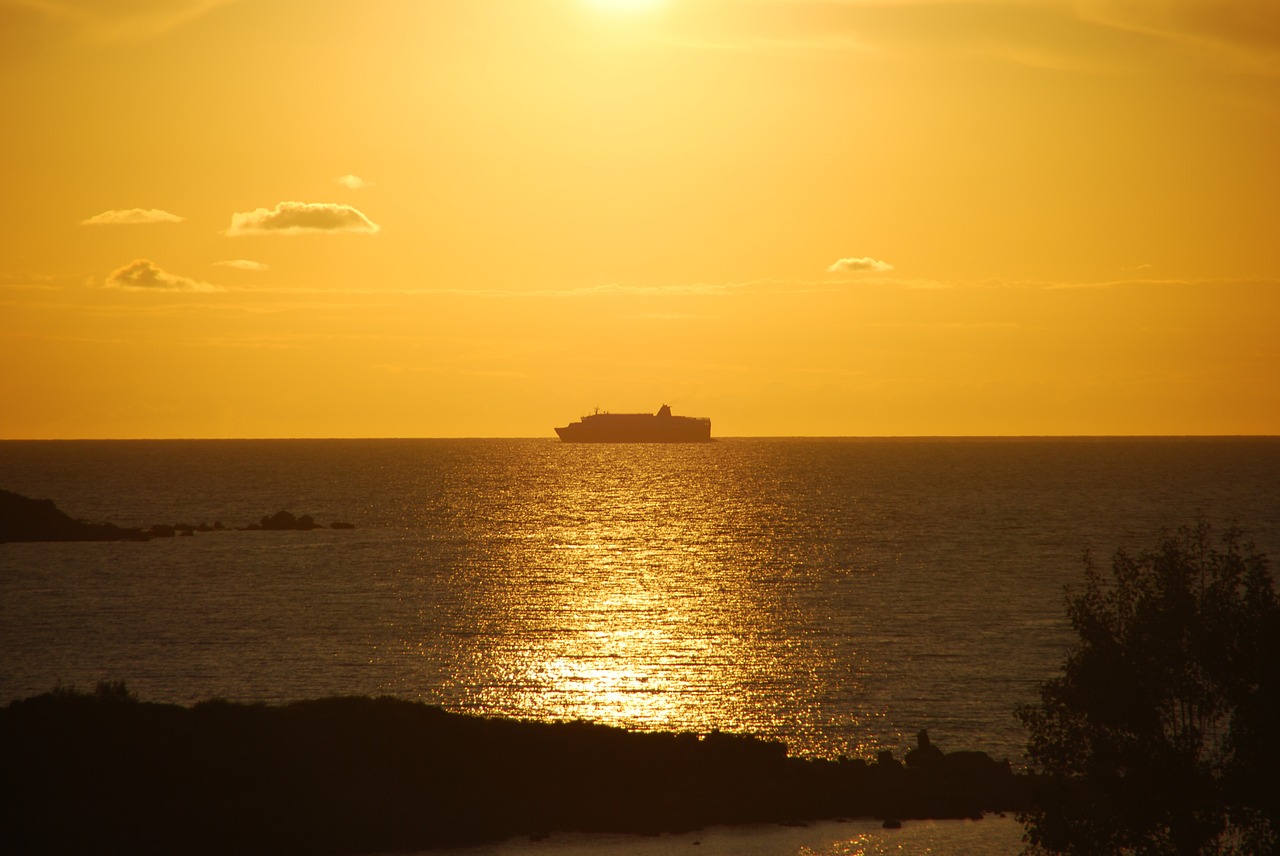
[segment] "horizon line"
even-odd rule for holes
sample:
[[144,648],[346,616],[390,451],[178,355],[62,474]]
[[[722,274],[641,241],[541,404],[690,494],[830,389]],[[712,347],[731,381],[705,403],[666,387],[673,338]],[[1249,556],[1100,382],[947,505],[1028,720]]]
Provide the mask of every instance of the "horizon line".
[[[1280,433],[1246,433],[1224,434],[1195,433],[1175,434],[887,434],[883,435],[835,434],[757,434],[727,435],[712,437],[711,442],[723,440],[1095,440],[1118,439],[1280,439]],[[421,440],[545,440],[549,442],[565,443],[555,436],[533,435],[340,436],[240,436],[100,437],[22,437],[0,438],[0,443],[49,442],[227,442],[250,441],[398,441]],[[566,445],[704,445],[706,443],[620,442],[616,443],[570,443]]]

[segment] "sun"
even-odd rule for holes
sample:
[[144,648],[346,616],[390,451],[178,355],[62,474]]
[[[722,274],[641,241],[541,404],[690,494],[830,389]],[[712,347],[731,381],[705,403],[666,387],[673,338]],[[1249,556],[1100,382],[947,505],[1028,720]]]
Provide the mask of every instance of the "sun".
[[627,13],[632,13],[656,10],[665,4],[667,0],[582,0],[589,7],[606,12]]

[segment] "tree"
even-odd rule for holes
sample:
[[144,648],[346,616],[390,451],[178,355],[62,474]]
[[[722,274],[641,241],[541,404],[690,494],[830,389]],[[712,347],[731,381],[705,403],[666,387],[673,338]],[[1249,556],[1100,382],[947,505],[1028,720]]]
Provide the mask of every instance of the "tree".
[[1233,528],[1217,539],[1204,521],[1161,539],[1155,549],[1134,555],[1121,550],[1114,554],[1110,575],[1105,577],[1086,554],[1084,588],[1067,592],[1068,615],[1079,640],[1069,652],[1060,675],[1040,685],[1040,704],[1023,706],[1017,713],[1030,732],[1028,755],[1038,774],[1034,809],[1023,814],[1029,853],[1119,854],[1273,853],[1280,849],[1280,679],[1280,608],[1265,558]]

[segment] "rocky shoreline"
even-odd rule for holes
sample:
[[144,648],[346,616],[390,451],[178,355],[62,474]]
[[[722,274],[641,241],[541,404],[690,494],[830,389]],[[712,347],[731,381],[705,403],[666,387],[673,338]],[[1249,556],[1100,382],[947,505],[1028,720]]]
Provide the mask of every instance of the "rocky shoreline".
[[63,512],[49,499],[34,499],[0,488],[0,542],[146,541],[156,538],[193,535],[198,532],[245,531],[307,531],[324,528],[339,529],[355,529],[353,523],[333,522],[327,526],[317,523],[311,515],[294,516],[291,512],[282,510],[242,527],[226,527],[219,521],[212,524],[168,523],[155,524],[146,529],[120,527],[110,523],[91,523],[75,520]]
[[363,853],[460,845],[570,831],[655,834],[731,824],[804,822],[841,818],[969,818],[1026,808],[1029,778],[979,752],[940,752],[925,736],[903,763],[887,752],[874,759],[813,760],[790,757],[784,744],[736,734],[641,733],[581,722],[543,723],[469,716],[394,698],[340,697],[273,706],[212,701],[189,707],[136,701],[121,684],[108,684],[91,693],[59,690],[0,708],[3,812],[0,822],[0,847],[4,852],[253,853]]

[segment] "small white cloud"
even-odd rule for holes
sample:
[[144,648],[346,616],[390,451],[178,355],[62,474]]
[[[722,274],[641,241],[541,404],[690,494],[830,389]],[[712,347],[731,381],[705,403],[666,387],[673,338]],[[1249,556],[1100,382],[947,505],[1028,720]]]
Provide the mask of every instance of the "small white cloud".
[[358,190],[374,186],[372,182],[366,181],[360,177],[353,174],[346,174],[335,179],[335,183],[352,190]]
[[168,273],[147,259],[138,259],[112,272],[106,279],[105,287],[137,291],[204,292],[215,292],[223,290],[215,285]]
[[229,236],[339,232],[350,232],[372,234],[380,231],[380,227],[355,208],[344,204],[326,203],[280,202],[274,209],[260,208],[250,212],[232,214],[232,224],[225,234]]
[[183,222],[184,218],[159,209],[134,209],[109,210],[82,221],[80,225],[129,225],[159,223],[172,223]]
[[831,273],[882,272],[893,270],[893,265],[883,261],[868,257],[847,257],[840,259],[828,266],[826,270]]
[[252,271],[265,271],[269,269],[269,266],[263,263],[245,259],[231,259],[215,262],[214,265],[217,266]]

